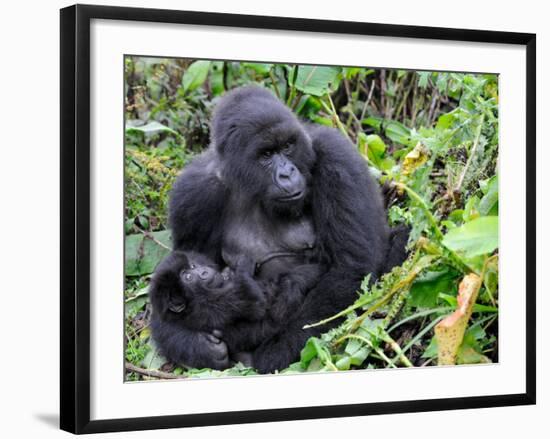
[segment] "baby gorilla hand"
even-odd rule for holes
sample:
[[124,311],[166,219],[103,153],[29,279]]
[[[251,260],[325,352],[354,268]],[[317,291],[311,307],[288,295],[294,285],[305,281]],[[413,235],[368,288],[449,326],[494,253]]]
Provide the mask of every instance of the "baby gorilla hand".
[[256,266],[254,260],[247,255],[241,254],[238,258],[236,262],[235,271],[241,275],[245,275],[252,276],[254,275]]
[[210,333],[203,332],[199,333],[199,341],[206,357],[207,357],[206,365],[213,369],[222,370],[228,368],[230,364],[227,345],[221,338],[223,334],[220,330],[215,330]]
[[245,317],[251,320],[260,320],[266,315],[267,301],[265,287],[263,284],[254,279],[255,264],[253,260],[246,255],[240,255],[237,261],[235,269],[237,283],[240,285],[239,292],[240,297],[246,304],[243,310],[245,310]]
[[298,310],[303,300],[303,295],[296,283],[287,278],[282,278],[280,284],[276,287],[276,291],[273,296],[270,311],[270,315],[275,321],[280,322],[288,319],[290,315]]

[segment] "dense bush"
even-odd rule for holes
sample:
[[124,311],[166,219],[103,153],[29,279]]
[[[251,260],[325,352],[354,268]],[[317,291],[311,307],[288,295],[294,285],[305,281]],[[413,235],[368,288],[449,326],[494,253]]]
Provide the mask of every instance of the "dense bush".
[[196,370],[164,363],[149,339],[147,285],[156,264],[171,248],[166,221],[167,196],[175,177],[188,160],[209,145],[209,118],[218,98],[232,88],[252,82],[269,88],[302,118],[335,127],[354,143],[384,188],[388,204],[388,215],[391,225],[403,223],[411,226],[410,257],[369,289],[366,279],[354,305],[338,314],[346,321],[335,329],[307,342],[300,360],[283,372],[372,368],[498,361],[497,341],[498,327],[498,83],[496,75],[446,73],[360,68],[128,57],[126,61],[126,152],[125,156],[126,246],[126,357],[129,379],[177,376],[243,375],[256,373],[240,364],[226,371]]

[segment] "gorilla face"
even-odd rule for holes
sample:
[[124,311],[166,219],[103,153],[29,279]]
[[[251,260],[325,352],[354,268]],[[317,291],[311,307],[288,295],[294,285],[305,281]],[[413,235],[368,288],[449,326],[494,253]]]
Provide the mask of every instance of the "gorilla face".
[[301,211],[308,194],[308,185],[311,178],[311,170],[316,158],[308,135],[293,113],[267,90],[257,87],[247,87],[228,94],[216,110],[213,121],[213,139],[221,161],[222,179],[233,193],[240,193],[252,203],[258,202],[271,212],[291,212]]
[[183,285],[183,289],[190,292],[192,295],[197,294],[203,289],[207,290],[221,288],[229,278],[229,274],[227,270],[219,272],[215,266],[198,264],[199,263],[189,262],[189,264],[183,267],[180,273],[180,278]]
[[286,205],[296,205],[302,203],[307,194],[307,186],[310,176],[309,161],[304,159],[304,153],[312,149],[308,138],[298,131],[290,129],[281,124],[271,128],[268,136],[257,135],[247,146],[250,151],[249,166],[255,169],[255,184],[260,187],[263,203],[270,205],[278,205],[281,209]]
[[207,258],[197,253],[176,251],[168,256],[156,272],[154,281],[159,290],[164,292],[159,308],[165,313],[169,311],[176,314],[187,313],[194,307],[194,302],[210,292],[215,291],[220,291],[232,288],[232,273],[229,267],[220,272],[218,266]]

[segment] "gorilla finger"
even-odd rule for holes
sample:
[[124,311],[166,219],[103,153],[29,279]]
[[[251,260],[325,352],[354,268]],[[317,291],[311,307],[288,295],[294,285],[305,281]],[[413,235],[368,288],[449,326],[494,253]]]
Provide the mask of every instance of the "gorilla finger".
[[220,343],[210,345],[210,349],[209,351],[212,358],[219,360],[221,360],[228,356],[228,349],[226,343],[222,341],[218,342]]
[[223,336],[223,332],[221,330],[217,329],[216,329],[212,331],[212,335],[215,337],[219,338],[220,340]]
[[230,365],[230,361],[228,356],[225,357],[225,358],[218,360],[214,360],[212,368],[218,370],[222,370],[227,369]]
[[249,367],[254,367],[253,362],[253,357],[252,353],[248,352],[240,352],[236,354],[235,354],[234,358],[237,362],[241,362],[244,366]]
[[221,340],[219,338],[212,334],[207,334],[206,337],[207,340],[212,343],[217,344],[221,343]]

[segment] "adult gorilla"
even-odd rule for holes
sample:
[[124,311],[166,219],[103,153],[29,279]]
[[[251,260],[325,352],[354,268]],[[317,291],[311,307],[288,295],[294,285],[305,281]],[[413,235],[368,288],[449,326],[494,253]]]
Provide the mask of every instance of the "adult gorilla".
[[[253,86],[234,90],[221,99],[213,116],[211,146],[187,166],[174,185],[170,205],[170,221],[175,249],[200,252],[222,264],[233,266],[240,255],[246,254],[256,263],[258,280],[275,280],[281,275],[295,272],[299,277],[302,266],[305,270],[313,264],[323,267],[317,283],[298,302],[291,291],[281,293],[278,309],[281,324],[264,338],[263,332],[242,334],[258,341],[253,353],[253,364],[261,373],[283,368],[297,359],[306,339],[329,327],[303,330],[303,326],[330,316],[350,305],[355,299],[362,279],[369,272],[375,278],[384,271],[391,245],[390,233],[378,185],[370,175],[365,162],[350,142],[335,129],[302,123],[266,89]],[[229,364],[224,343],[209,334],[164,327],[160,335],[162,344],[172,360],[199,367],[223,368]]]

